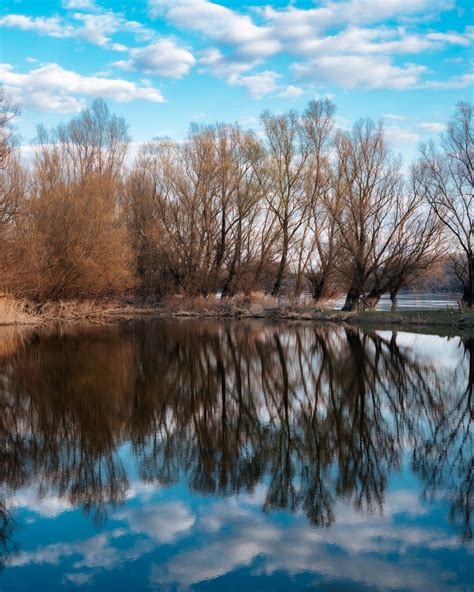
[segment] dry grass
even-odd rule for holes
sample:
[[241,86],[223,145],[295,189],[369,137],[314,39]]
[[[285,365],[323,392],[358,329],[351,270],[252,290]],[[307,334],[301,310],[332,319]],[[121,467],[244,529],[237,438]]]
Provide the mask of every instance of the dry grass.
[[156,308],[136,305],[122,301],[115,301],[75,300],[46,302],[42,304],[34,304],[30,302],[13,298],[8,296],[0,296],[0,325],[43,325],[53,323],[88,321],[102,323],[131,319],[136,317],[156,314]]
[[163,304],[163,310],[176,316],[216,316],[235,317],[244,316],[248,317],[265,315],[267,311],[281,307],[277,299],[267,295],[262,292],[252,292],[248,294],[239,293],[229,298],[222,298],[216,295],[191,297],[187,296],[176,295],[166,298]]
[[0,296],[0,325],[24,325],[39,324],[41,320],[40,316],[34,312],[29,304],[25,301],[12,298],[8,296]]
[[118,300],[71,300],[61,301],[47,302],[43,304],[38,308],[38,312],[41,318],[49,322],[73,322],[86,320],[91,322],[104,323],[113,321],[119,319],[125,320],[139,316],[155,314],[156,310],[152,307],[139,306],[134,304]]

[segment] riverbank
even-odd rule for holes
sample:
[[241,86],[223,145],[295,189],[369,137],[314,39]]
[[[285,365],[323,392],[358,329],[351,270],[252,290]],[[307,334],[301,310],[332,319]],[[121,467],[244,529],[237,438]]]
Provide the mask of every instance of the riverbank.
[[144,304],[131,301],[110,300],[104,301],[63,301],[38,304],[6,298],[0,299],[0,325],[35,325],[40,326],[66,323],[89,322],[99,324],[126,322],[139,319],[191,318],[198,319],[247,319],[294,320],[354,324],[377,328],[390,327],[445,327],[474,328],[474,311],[461,311],[449,308],[443,309],[417,310],[346,312],[328,309],[319,309],[310,304],[302,305],[261,295],[253,298],[238,296],[224,300],[212,298],[181,298],[175,297],[158,304]]

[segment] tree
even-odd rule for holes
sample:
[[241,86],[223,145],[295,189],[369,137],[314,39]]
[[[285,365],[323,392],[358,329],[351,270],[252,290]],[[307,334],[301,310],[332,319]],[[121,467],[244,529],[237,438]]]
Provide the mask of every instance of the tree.
[[331,214],[336,222],[341,241],[342,254],[339,270],[349,286],[343,310],[353,310],[367,305],[365,297],[373,286],[374,273],[382,264],[396,239],[398,229],[403,225],[414,204],[405,207],[403,203],[404,192],[399,160],[392,157],[386,143],[382,126],[368,119],[357,122],[351,132],[340,132],[335,139],[336,159],[334,197],[329,205]]
[[40,126],[34,172],[34,183],[27,217],[22,228],[23,242],[22,246],[25,290],[31,295],[43,299],[96,296],[122,290],[130,286],[129,257],[120,207],[120,198],[122,189],[121,170],[128,141],[127,126],[124,120],[111,114],[103,101],[94,101],[92,106],[66,124],[60,124],[49,133]]
[[322,101],[311,101],[303,115],[303,122],[310,145],[311,152],[306,173],[305,186],[308,201],[310,205],[308,225],[311,235],[309,251],[310,255],[306,264],[307,275],[313,298],[317,301],[331,295],[334,290],[335,282],[335,274],[340,238],[338,234],[335,217],[331,215],[329,205],[333,196],[334,176],[330,158],[330,152],[332,148],[333,117],[335,112],[335,105],[327,99]]
[[41,125],[37,129],[38,139],[45,168],[56,160],[60,164],[59,171],[64,182],[85,180],[92,174],[98,174],[105,177],[112,177],[120,173],[130,140],[127,121],[123,118],[111,113],[105,101],[97,99],[92,102],[91,106],[66,123],[61,123],[49,132]]
[[21,265],[16,241],[17,229],[20,214],[24,213],[27,192],[28,178],[27,172],[20,162],[16,148],[15,128],[13,122],[19,111],[17,107],[6,95],[0,86],[0,254],[0,289],[14,290],[18,280],[18,275]]
[[439,148],[432,143],[421,148],[421,156],[414,169],[416,192],[425,199],[436,215],[445,226],[454,243],[451,252],[455,272],[463,286],[463,300],[468,307],[474,307],[474,151],[473,104],[465,102],[459,102],[455,113],[449,122],[447,130],[441,137]]
[[297,112],[292,111],[280,116],[274,115],[267,111],[260,116],[265,135],[267,156],[259,172],[259,178],[261,182],[268,207],[275,217],[279,228],[280,259],[271,295],[277,296],[280,292],[287,266],[288,256],[293,240],[299,230],[307,220],[309,205],[305,192],[304,173],[310,154],[310,145],[303,125]]

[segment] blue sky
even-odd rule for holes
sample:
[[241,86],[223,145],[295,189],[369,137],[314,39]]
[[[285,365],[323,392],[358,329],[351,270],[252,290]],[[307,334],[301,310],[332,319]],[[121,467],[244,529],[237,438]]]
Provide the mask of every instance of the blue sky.
[[338,126],[350,126],[359,116],[384,117],[388,136],[396,150],[411,158],[419,142],[438,135],[459,99],[472,100],[474,77],[472,71],[473,9],[469,0],[262,0],[243,2],[220,0],[3,0],[0,9],[0,82],[23,108],[18,127],[26,145],[33,140],[37,122],[50,126],[73,115],[99,95],[108,101],[113,111],[126,117],[135,143],[159,136],[184,137],[190,122],[236,121],[247,127],[258,128],[258,115],[266,108],[279,112],[292,108],[302,109],[310,98],[331,96],[337,106]]

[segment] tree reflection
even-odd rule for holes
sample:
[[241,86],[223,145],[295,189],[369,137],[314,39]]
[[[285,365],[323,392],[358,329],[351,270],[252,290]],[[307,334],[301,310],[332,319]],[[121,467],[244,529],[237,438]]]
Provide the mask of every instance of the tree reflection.
[[[96,522],[104,519],[109,506],[123,501],[130,486],[120,446],[130,441],[141,480],[171,483],[183,478],[196,491],[226,495],[243,491],[252,492],[258,483],[265,483],[264,509],[280,508],[301,509],[313,525],[328,526],[336,520],[334,505],[339,497],[351,498],[357,511],[382,511],[390,471],[399,468],[409,443],[413,450],[413,468],[424,481],[424,493],[430,500],[439,494],[450,498],[452,520],[460,525],[464,538],[472,538],[474,338],[459,339],[465,353],[456,370],[439,369],[398,343],[397,335],[305,324],[185,322],[83,330],[58,334],[52,331],[31,334],[18,348],[0,356],[0,395],[3,412],[0,421],[0,479],[7,496],[21,487],[34,486],[42,497],[52,492],[92,513]],[[3,541],[11,534],[5,527]]]
[[461,364],[457,371],[457,383],[466,385],[464,389],[450,387],[449,396],[446,392],[448,403],[443,409],[436,422],[430,425],[430,432],[418,434],[413,455],[413,467],[419,473],[425,483],[424,494],[428,499],[434,499],[439,490],[444,490],[451,501],[450,519],[459,524],[464,540],[473,539],[472,518],[474,490],[474,436],[473,432],[474,410],[474,338],[470,337],[461,340],[461,345],[464,349],[465,364]]

